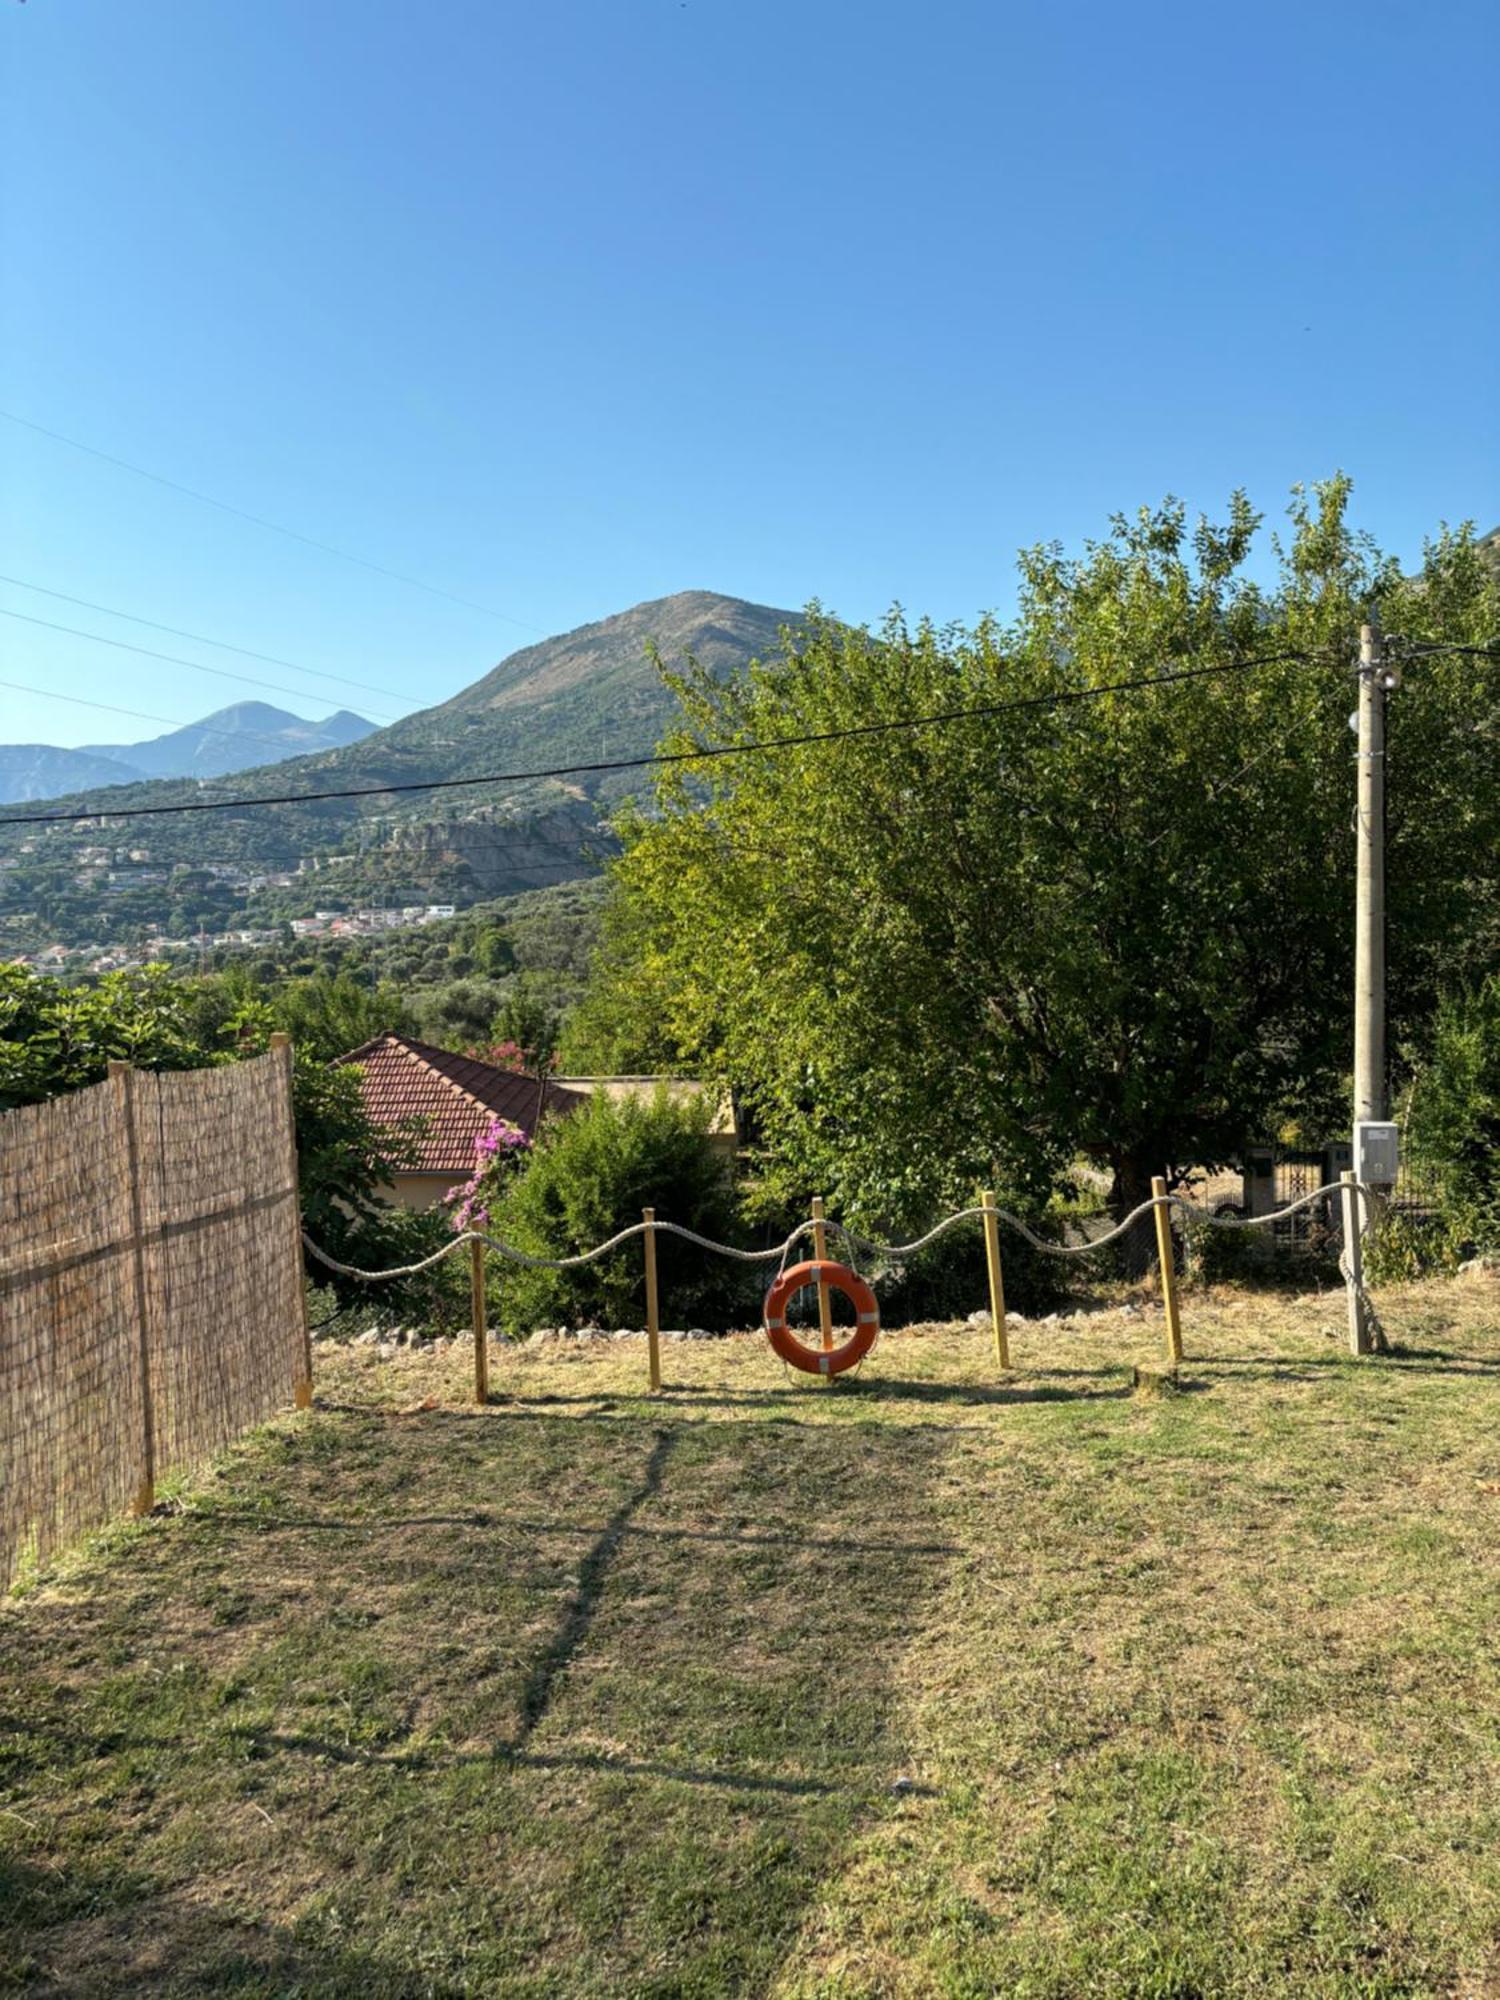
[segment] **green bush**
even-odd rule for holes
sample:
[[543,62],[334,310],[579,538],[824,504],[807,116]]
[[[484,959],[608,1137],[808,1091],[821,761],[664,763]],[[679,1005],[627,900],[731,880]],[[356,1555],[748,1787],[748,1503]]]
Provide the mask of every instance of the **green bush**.
[[[989,1304],[988,1275],[982,1226],[977,1220],[955,1227],[907,1261],[877,1278],[875,1287],[884,1325],[893,1326],[960,1319]],[[1066,1293],[1068,1263],[1040,1252],[1013,1230],[1001,1224],[1000,1243],[1003,1283],[1007,1309],[1030,1317],[1056,1309]],[[1041,1235],[1046,1227],[1033,1221],[1031,1226]],[[837,1237],[830,1247],[837,1251]]]
[[1500,973],[1470,992],[1444,997],[1436,1011],[1430,1060],[1417,1072],[1410,1095],[1407,1128],[1413,1158],[1435,1175],[1441,1185],[1443,1221],[1456,1246],[1485,1250],[1500,1247]]
[[[640,1221],[643,1207],[653,1206],[659,1220],[678,1223],[717,1241],[742,1241],[731,1170],[708,1143],[710,1108],[706,1102],[676,1103],[660,1088],[653,1097],[615,1100],[600,1094],[578,1111],[545,1126],[523,1170],[508,1184],[491,1218],[491,1233],[533,1255],[559,1257],[575,1254]],[[493,1258],[499,1281],[499,1324],[512,1335],[543,1326],[597,1323],[612,1329],[640,1328],[645,1320],[643,1257],[638,1237],[595,1263],[564,1272],[534,1270]],[[746,1267],[661,1233],[657,1239],[660,1310],[665,1325],[722,1327],[746,1320],[747,1299],[759,1296],[746,1282]]]
[[1362,1247],[1362,1272],[1367,1284],[1380,1285],[1410,1282],[1426,1276],[1451,1274],[1460,1262],[1464,1247],[1460,1233],[1448,1216],[1415,1214],[1394,1210],[1381,1217],[1365,1237]]
[[[1188,1280],[1196,1285],[1239,1284],[1255,1281],[1274,1282],[1277,1276],[1277,1261],[1272,1251],[1268,1229],[1232,1228],[1188,1217],[1180,1223],[1184,1271]],[[1304,1260],[1298,1259],[1299,1281]]]
[[103,1080],[109,1060],[122,1060],[144,1069],[185,1070],[230,1060],[230,1052],[204,1045],[197,1036],[187,988],[161,965],[106,975],[92,987],[70,986],[20,965],[0,965],[0,1111],[42,1101]]

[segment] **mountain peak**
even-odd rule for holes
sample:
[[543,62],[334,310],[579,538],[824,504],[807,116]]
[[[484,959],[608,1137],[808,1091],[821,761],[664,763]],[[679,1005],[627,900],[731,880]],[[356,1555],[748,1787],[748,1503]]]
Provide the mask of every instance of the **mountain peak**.
[[666,705],[647,657],[651,645],[667,660],[691,654],[713,674],[741,669],[751,657],[765,657],[780,650],[781,627],[797,623],[797,614],[706,590],[690,590],[651,600],[515,651],[470,687],[428,714],[446,715],[564,703],[576,710],[579,704],[598,711],[600,722],[613,731],[617,723],[664,719]]

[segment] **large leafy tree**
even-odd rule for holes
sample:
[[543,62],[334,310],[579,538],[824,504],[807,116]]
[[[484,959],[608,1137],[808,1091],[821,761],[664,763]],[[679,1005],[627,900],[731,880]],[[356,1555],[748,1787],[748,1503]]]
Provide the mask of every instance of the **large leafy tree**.
[[[765,1139],[771,1197],[822,1187],[870,1220],[911,1221],[987,1179],[1040,1199],[1080,1152],[1109,1167],[1120,1205],[1142,1197],[1154,1172],[1223,1158],[1291,1111],[1338,1118],[1349,1023],[1355,636],[1368,603],[1411,640],[1477,640],[1497,631],[1495,584],[1466,535],[1444,535],[1411,580],[1348,528],[1343,480],[1296,498],[1275,585],[1260,586],[1245,567],[1259,521],[1238,495],[1224,524],[1190,526],[1176,504],[1120,520],[1078,560],[1045,546],[1024,555],[1016,621],[940,630],[895,616],[874,636],[814,614],[792,656],[724,687],[695,672],[676,679],[683,724],[664,746],[689,758],[664,770],[649,806],[628,818],[599,980],[564,1050],[570,1062],[676,1059],[733,1082]],[[1400,1030],[1430,1012],[1445,948],[1479,961],[1494,952],[1496,784],[1474,713],[1494,709],[1500,669],[1477,658],[1429,655],[1393,703],[1392,987]],[[698,763],[693,750],[990,706],[959,723]],[[1173,679],[1201,666],[1249,662],[1242,670]]]

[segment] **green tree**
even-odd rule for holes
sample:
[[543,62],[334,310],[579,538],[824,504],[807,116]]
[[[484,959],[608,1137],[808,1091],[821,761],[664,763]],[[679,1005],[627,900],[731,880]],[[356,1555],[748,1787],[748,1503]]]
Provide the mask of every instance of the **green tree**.
[[122,1060],[143,1068],[179,1070],[228,1059],[222,1051],[207,1048],[200,1037],[190,990],[162,966],[106,975],[91,987],[70,986],[20,966],[0,964],[0,1111],[44,1100],[104,1079],[109,1060]]
[[540,1123],[545,1105],[546,1080],[556,1065],[561,1022],[559,1013],[544,997],[537,982],[523,974],[514,981],[493,1021],[491,1060],[512,1065],[536,1082],[535,1125]]
[[[1337,1122],[1343,1109],[1350,985],[1353,645],[1367,602],[1411,641],[1487,638],[1500,628],[1495,587],[1466,534],[1442,536],[1411,580],[1348,528],[1344,480],[1295,498],[1278,580],[1262,587],[1245,568],[1259,520],[1238,495],[1224,524],[1190,527],[1177,504],[1120,519],[1076,561],[1047,546],[1023,554],[1017,619],[941,630],[894,615],[874,636],[814,613],[791,656],[726,686],[697,671],[672,678],[684,719],[664,747],[690,759],[663,770],[649,811],[628,815],[597,984],[570,1037],[570,1059],[649,1048],[734,1085],[766,1145],[768,1202],[821,1186],[849,1213],[880,1225],[912,1223],[988,1180],[1039,1203],[1081,1152],[1109,1169],[1118,1207],[1143,1199],[1152,1173],[1222,1159],[1293,1111]],[[1403,1020],[1426,1021],[1452,937],[1476,960],[1493,951],[1500,816],[1472,723],[1500,691],[1500,666],[1436,655],[1413,667],[1393,708],[1392,983]],[[699,744],[739,744],[988,706],[1008,711],[955,724],[695,763]],[[1253,659],[1255,667],[1108,693],[1109,684]]]

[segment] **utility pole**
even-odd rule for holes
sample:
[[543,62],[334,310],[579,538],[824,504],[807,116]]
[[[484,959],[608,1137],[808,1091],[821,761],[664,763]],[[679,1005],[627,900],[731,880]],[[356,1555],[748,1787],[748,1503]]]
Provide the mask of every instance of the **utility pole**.
[[1361,626],[1357,736],[1357,848],[1353,1115],[1355,1123],[1387,1120],[1385,893],[1385,652],[1378,620],[1372,611],[1371,621]]
[[1389,1120],[1386,1024],[1385,844],[1386,822],[1385,700],[1400,677],[1388,663],[1377,617],[1374,612],[1361,628],[1358,707],[1354,720],[1357,742],[1355,991],[1353,1111],[1353,1175],[1349,1176],[1343,1202],[1344,1262],[1349,1302],[1350,1344],[1356,1355],[1384,1348],[1384,1339],[1369,1307],[1362,1280],[1361,1240],[1374,1218],[1372,1197],[1356,1189],[1356,1181],[1383,1197],[1394,1184],[1397,1170],[1397,1132]]

